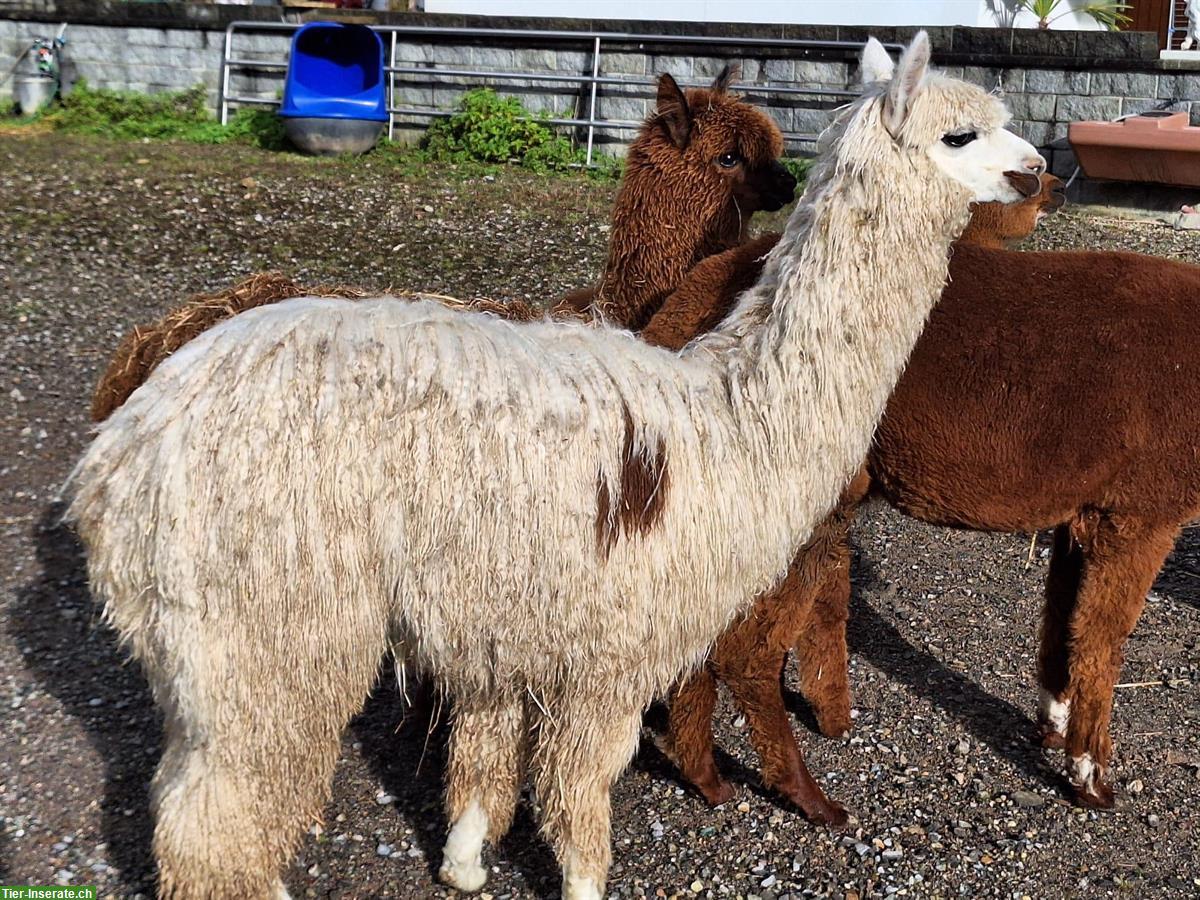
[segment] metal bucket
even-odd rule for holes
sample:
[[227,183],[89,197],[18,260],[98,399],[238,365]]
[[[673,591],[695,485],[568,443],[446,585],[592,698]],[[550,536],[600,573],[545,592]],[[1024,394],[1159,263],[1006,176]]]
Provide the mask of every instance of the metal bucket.
[[56,79],[50,76],[38,75],[19,75],[14,78],[13,94],[21,115],[33,115],[52,100],[56,91]]
[[341,118],[285,117],[283,121],[287,137],[301,151],[314,155],[363,154],[374,147],[386,123],[372,120]]

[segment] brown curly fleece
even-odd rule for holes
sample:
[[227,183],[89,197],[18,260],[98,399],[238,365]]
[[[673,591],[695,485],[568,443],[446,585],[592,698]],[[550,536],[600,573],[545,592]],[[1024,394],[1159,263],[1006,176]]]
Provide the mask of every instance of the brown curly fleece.
[[744,242],[753,212],[778,210],[792,200],[796,181],[778,161],[783,149],[782,133],[764,113],[726,92],[737,71],[727,68],[708,89],[682,91],[669,75],[660,76],[656,111],[629,149],[622,188],[614,207],[608,256],[598,284],[567,295],[563,303],[573,309],[592,308],[611,320],[638,331],[698,261]]

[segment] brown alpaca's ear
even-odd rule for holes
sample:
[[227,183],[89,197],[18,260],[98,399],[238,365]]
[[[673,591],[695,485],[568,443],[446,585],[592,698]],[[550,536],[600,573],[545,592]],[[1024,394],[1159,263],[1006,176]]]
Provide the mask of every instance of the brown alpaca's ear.
[[686,148],[692,127],[692,118],[685,95],[671,75],[665,73],[659,76],[655,118],[672,142],[680,149]]
[[711,88],[714,92],[725,93],[731,85],[740,79],[741,73],[741,68],[740,63],[730,63],[725,66],[717,76],[713,82]]

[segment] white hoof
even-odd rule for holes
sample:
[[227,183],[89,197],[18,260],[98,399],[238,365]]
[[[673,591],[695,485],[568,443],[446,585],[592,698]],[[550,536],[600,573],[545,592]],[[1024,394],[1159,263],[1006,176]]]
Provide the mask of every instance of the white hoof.
[[1096,794],[1096,778],[1100,772],[1089,753],[1084,753],[1081,757],[1070,757],[1069,778],[1073,786],[1089,794]]
[[489,819],[477,801],[472,801],[460,817],[453,823],[443,851],[443,861],[439,871],[439,877],[444,883],[465,892],[479,891],[486,882],[487,872],[481,861],[482,845],[487,833]]
[[487,871],[481,863],[475,862],[465,862],[455,863],[449,860],[444,860],[439,870],[439,877],[442,882],[463,892],[472,893],[478,891],[485,885],[487,877]]
[[1070,700],[1059,701],[1049,692],[1042,688],[1040,692],[1040,707],[1042,721],[1051,726],[1056,733],[1065,737],[1067,732],[1070,715]]

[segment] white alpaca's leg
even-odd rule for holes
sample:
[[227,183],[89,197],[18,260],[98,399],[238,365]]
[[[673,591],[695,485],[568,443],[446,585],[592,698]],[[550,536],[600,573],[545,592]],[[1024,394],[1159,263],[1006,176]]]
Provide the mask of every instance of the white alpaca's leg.
[[488,817],[477,799],[473,799],[453,824],[443,850],[443,860],[438,874],[443,882],[462,891],[473,892],[482,888],[486,881],[487,873],[482,863],[482,847],[488,831]]
[[1194,41],[1193,37],[1190,33],[1183,41],[1181,45],[1181,49],[1185,51],[1190,50],[1192,46]]
[[554,704],[548,716],[542,717],[533,759],[535,787],[542,812],[542,829],[563,868],[563,896],[569,900],[598,900],[603,894],[611,859],[610,830],[610,789],[633,755],[640,727],[641,709],[622,709],[622,702],[609,697]]
[[[159,897],[175,900],[206,900],[217,897],[233,900],[282,900],[288,896],[279,875],[308,826],[320,812],[328,797],[342,730],[369,692],[384,644],[368,610],[359,617],[347,614],[326,629],[308,629],[299,617],[270,623],[281,631],[277,643],[264,642],[257,629],[229,627],[217,617],[194,616],[187,604],[185,613],[165,613],[143,640],[154,650],[148,656],[147,675],[158,697],[167,697],[164,751],[151,785],[155,825],[153,848],[159,875]],[[156,665],[160,659],[185,659],[189,656],[203,656],[204,665],[184,665],[165,670]],[[320,603],[292,588],[295,608],[318,608]]]
[[525,751],[525,719],[522,701],[512,695],[490,699],[490,704],[456,704],[450,744],[450,756],[447,774],[446,810],[451,826],[444,849],[439,876],[443,882],[464,891],[477,891],[486,883],[487,872],[482,862],[482,847],[485,839],[495,842],[507,832],[516,806],[523,774]]
[[582,866],[580,862],[574,858],[574,854],[570,854],[562,861],[563,867],[563,882],[562,893],[564,900],[602,900],[602,888],[593,877],[581,874]]

